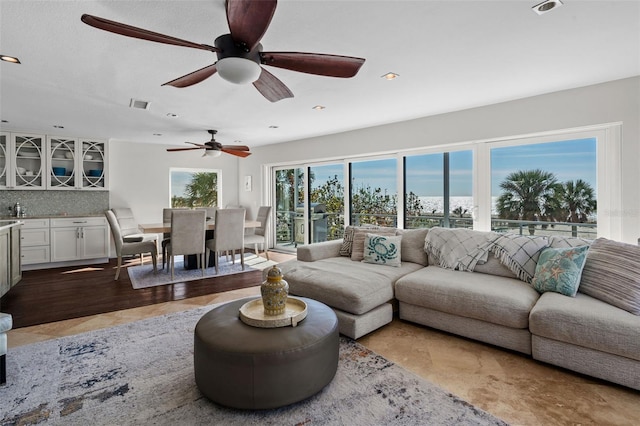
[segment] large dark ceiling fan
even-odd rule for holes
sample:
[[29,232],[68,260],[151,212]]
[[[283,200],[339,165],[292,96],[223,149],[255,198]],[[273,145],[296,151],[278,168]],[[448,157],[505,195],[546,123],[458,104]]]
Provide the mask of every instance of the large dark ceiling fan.
[[177,151],[182,151],[204,149],[205,151],[203,156],[219,156],[223,152],[240,157],[246,157],[250,155],[249,149],[250,148],[244,145],[224,145],[216,141],[215,138],[216,130],[207,130],[211,135],[211,140],[202,144],[190,142],[186,142],[184,143],[195,145],[194,147],[178,148],[169,148],[166,150],[170,152]]
[[218,62],[163,84],[181,88],[198,83],[217,73],[226,80],[239,84],[253,83],[254,87],[269,101],[274,102],[293,96],[292,92],[280,80],[259,65],[267,65],[305,73],[325,76],[347,78],[355,76],[366,59],[328,54],[293,52],[263,52],[260,42],[268,27],[274,14],[277,4],[277,0],[226,0],[226,14],[230,33],[222,35],[215,39],[214,46],[192,42],[86,14],[82,15],[81,20],[85,23],[96,28],[122,35],[161,43],[215,52],[218,58]]

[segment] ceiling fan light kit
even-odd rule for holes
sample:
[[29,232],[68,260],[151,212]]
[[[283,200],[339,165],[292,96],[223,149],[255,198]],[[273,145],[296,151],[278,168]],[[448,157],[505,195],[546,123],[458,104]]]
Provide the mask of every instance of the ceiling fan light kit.
[[218,61],[216,65],[219,75],[225,80],[231,83],[240,85],[245,84],[252,83],[260,77],[261,69],[258,64],[248,59],[233,57],[228,57]]
[[546,0],[532,7],[533,11],[539,15],[545,14],[546,13],[563,5],[562,1],[560,0]]

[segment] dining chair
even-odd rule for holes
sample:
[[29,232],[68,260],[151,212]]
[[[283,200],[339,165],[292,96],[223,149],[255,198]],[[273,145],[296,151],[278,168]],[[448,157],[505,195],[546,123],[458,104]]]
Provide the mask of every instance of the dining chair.
[[138,226],[132,211],[130,208],[112,208],[111,210],[114,214],[118,222],[125,242],[155,241],[157,241],[158,238],[156,234],[148,234],[140,233]]
[[269,256],[267,248],[266,235],[266,228],[268,223],[268,219],[271,211],[271,206],[261,206],[258,211],[256,221],[260,222],[260,226],[255,228],[253,234],[246,234],[244,238],[244,242],[245,246],[252,245],[255,251],[255,254],[258,255],[258,245],[261,244],[265,255],[267,260],[269,260]]
[[[235,253],[235,249],[240,251],[242,269],[244,270],[244,233],[245,209],[218,209],[215,215],[215,229],[214,238],[206,241],[206,262],[209,263],[210,253],[213,252],[216,275],[219,271],[219,264],[218,259],[222,251]],[[235,262],[235,254],[232,262]]]
[[111,233],[115,244],[117,259],[117,268],[114,280],[118,280],[122,263],[122,257],[125,255],[131,255],[140,254],[140,264],[144,263],[143,253],[151,253],[154,271],[155,273],[157,270],[157,246],[155,241],[126,241],[124,240],[120,226],[114,212],[106,209],[105,214],[111,229]]
[[[170,233],[168,232],[163,233],[163,238],[161,242],[162,256],[162,269],[164,270],[167,253],[166,247],[170,241]],[[185,207],[181,208],[163,208],[163,223],[171,223],[171,215],[173,211],[178,210],[187,210],[188,208]]]
[[170,264],[168,263],[171,274],[172,281],[175,275],[175,255],[197,255],[197,265],[202,271],[202,276],[204,276],[205,268],[205,263],[203,258],[205,251],[206,212],[202,210],[174,210],[171,215],[171,227],[170,240],[166,247],[168,256],[170,256]]

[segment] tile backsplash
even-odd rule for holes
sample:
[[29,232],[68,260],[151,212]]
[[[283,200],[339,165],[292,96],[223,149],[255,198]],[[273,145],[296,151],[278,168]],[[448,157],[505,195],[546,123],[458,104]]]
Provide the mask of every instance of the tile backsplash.
[[22,190],[2,190],[0,193],[0,216],[8,216],[10,207],[13,215],[13,207],[18,201],[26,212],[26,216],[41,216],[99,214],[102,213],[109,208],[109,191],[56,191],[36,190],[32,191]]

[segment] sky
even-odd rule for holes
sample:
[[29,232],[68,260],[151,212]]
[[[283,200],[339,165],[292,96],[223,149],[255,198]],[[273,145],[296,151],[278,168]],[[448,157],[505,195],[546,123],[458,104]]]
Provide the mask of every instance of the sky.
[[[492,177],[491,175],[492,195],[497,197],[500,193],[499,184],[511,173],[516,171],[540,169],[554,174],[560,182],[579,179],[586,181],[596,190],[596,138],[583,139],[497,148],[491,149]],[[443,196],[443,154],[407,156],[407,190],[421,196]],[[362,185],[385,189],[390,193],[395,193],[397,174],[396,159],[385,159],[351,163],[353,182],[356,186]],[[450,171],[450,196],[472,196],[472,175],[473,159],[472,150],[449,153]],[[343,164],[312,167],[316,177],[312,187],[317,187],[333,175],[343,176]]]

